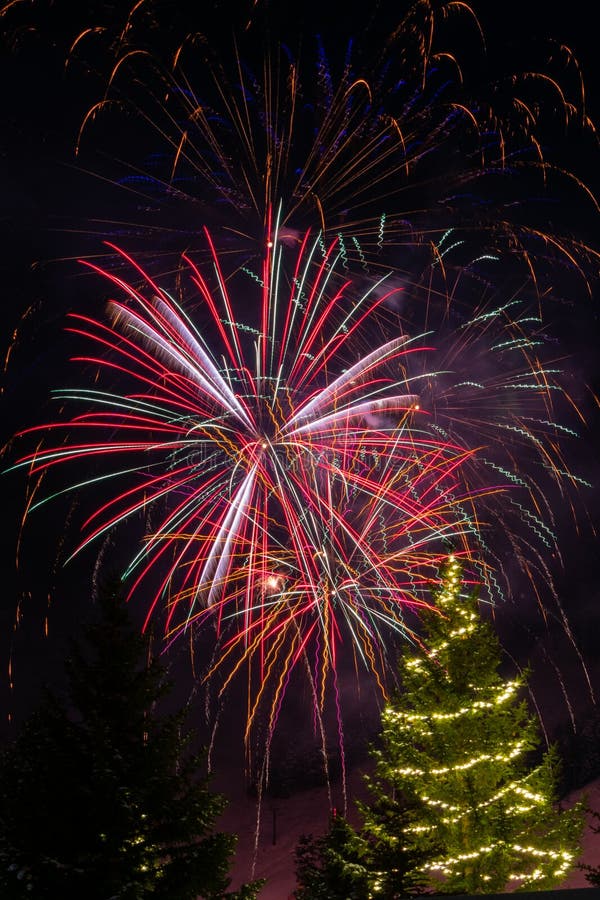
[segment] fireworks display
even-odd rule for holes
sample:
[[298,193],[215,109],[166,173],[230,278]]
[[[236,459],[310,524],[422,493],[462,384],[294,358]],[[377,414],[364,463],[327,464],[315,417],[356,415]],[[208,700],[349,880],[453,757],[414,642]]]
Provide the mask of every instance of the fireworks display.
[[[543,128],[593,136],[578,68],[565,47],[556,55],[567,74],[563,84],[553,70],[507,75],[468,95],[466,67],[445,42],[443,27],[460,14],[475,42],[481,41],[479,22],[468,5],[418,3],[380,40],[375,62],[352,45],[336,71],[318,40],[308,63],[283,43],[265,53],[258,74],[245,60],[242,34],[225,61],[204,33],[171,29],[157,54],[146,43],[153,5],[136,3],[118,28],[89,23],[74,31],[65,50],[68,72],[103,42],[102,96],[85,106],[73,140],[80,161],[104,129],[134,112],[133,159],[125,160],[119,186],[133,199],[127,213],[88,222],[83,264],[108,302],[107,316],[73,310],[66,325],[77,354],[69,387],[54,391],[58,412],[49,424],[31,426],[19,436],[31,444],[15,464],[32,475],[27,519],[64,494],[82,499],[81,538],[64,550],[68,559],[101,557],[107,541],[135,547],[121,576],[132,600],[144,608],[146,623],[162,622],[166,646],[209,632],[214,645],[199,677],[222,697],[236,679],[247,685],[246,742],[260,726],[269,745],[292,678],[301,669],[319,729],[331,709],[342,750],[344,730],[339,671],[350,669],[375,681],[384,696],[389,688],[397,640],[418,640],[418,613],[449,545],[465,560],[484,601],[499,605],[514,594],[513,579],[525,584],[544,618],[559,621],[580,660],[554,579],[561,552],[563,509],[577,522],[588,480],[573,467],[571,449],[585,425],[584,387],[573,379],[558,332],[570,314],[572,295],[592,296],[600,258],[594,246],[573,228],[573,209],[597,215],[597,202],[582,176],[551,157]],[[547,211],[558,196],[569,198],[564,212]],[[255,38],[255,15],[249,12],[244,27]]]
[[[81,550],[133,516],[157,522],[123,576],[132,580],[131,592],[150,597],[148,615],[167,608],[166,629],[169,639],[212,618],[222,649],[215,667],[231,664],[225,683],[245,660],[251,663],[258,680],[257,696],[250,704],[250,725],[269,673],[278,682],[270,708],[271,726],[292,668],[302,659],[314,661],[313,685],[323,707],[328,671],[334,672],[340,645],[349,634],[357,658],[385,682],[387,632],[405,630],[404,611],[425,602],[421,595],[448,542],[474,531],[473,491],[466,493],[458,473],[474,453],[429,430],[418,405],[421,374],[411,375],[411,356],[427,352],[422,338],[399,333],[379,345],[377,325],[399,288],[386,288],[384,277],[360,297],[338,271],[340,250],[306,234],[292,268],[287,269],[275,226],[255,297],[247,287],[243,299],[250,321],[238,319],[215,252],[213,260],[214,289],[190,259],[189,274],[202,299],[202,328],[196,327],[181,307],[146,275],[144,288],[133,288],[119,277],[103,272],[123,299],[110,301],[111,325],[74,313],[69,329],[93,341],[93,355],[82,358],[100,367],[100,383],[93,388],[59,391],[60,401],[79,401],[84,411],[61,423],[34,429],[58,436],[22,460],[34,476],[62,462],[95,472],[71,488],[102,487],[106,501],[85,521]],[[100,388],[116,372],[119,392]],[[136,276],[142,274],[133,260],[127,259]]]
[[[108,321],[72,313],[68,329],[93,346],[75,360],[98,369],[93,386],[56,391],[62,406],[80,406],[76,414],[28,432],[44,442],[20,461],[35,479],[62,463],[83,474],[67,490],[102,495],[103,501],[82,524],[83,538],[75,554],[115,533],[131,520],[140,523],[145,536],[122,577],[147,606],[147,620],[164,612],[167,642],[212,622],[219,650],[204,677],[220,674],[221,694],[243,667],[249,667],[247,739],[262,703],[267,705],[268,733],[272,733],[293,668],[306,665],[318,715],[337,688],[337,658],[350,644],[356,668],[371,671],[385,694],[390,632],[416,639],[405,613],[427,603],[428,586],[450,544],[472,560],[492,598],[500,592],[501,553],[490,548],[490,533],[501,527],[532,577],[545,570],[541,548],[557,546],[540,482],[510,466],[515,456],[536,461],[541,471],[560,484],[568,474],[551,452],[561,426],[548,418],[557,371],[529,359],[537,344],[527,331],[539,329],[539,318],[526,316],[518,299],[474,315],[451,339],[449,354],[482,352],[501,361],[501,373],[492,366],[488,383],[463,380],[462,367],[430,369],[435,335],[406,334],[401,325],[402,288],[384,275],[360,295],[344,272],[339,239],[327,247],[321,234],[306,233],[297,251],[279,241],[277,221],[269,233],[262,272],[231,296],[209,233],[205,237],[213,255],[210,277],[189,258],[184,259],[189,281],[200,298],[193,304],[199,324],[129,256],[113,248],[130,268],[134,284],[88,263],[112,288]],[[30,503],[29,515],[53,497]],[[489,449],[502,441],[506,456]]]
[[[587,114],[581,73],[573,55],[564,47],[557,48],[546,71],[487,73],[483,67],[484,41],[476,15],[466,4],[426,2],[408,5],[403,17],[373,45],[353,39],[332,49],[316,36],[309,42],[268,40],[256,62],[253,47],[264,23],[256,21],[246,34],[218,41],[188,23],[172,27],[153,53],[149,48],[152,4],[135,4],[119,27],[85,27],[68,43],[66,70],[91,75],[85,56],[100,44],[105,53],[103,71],[93,73],[100,97],[88,104],[73,140],[80,161],[114,131],[120,134],[118,183],[144,215],[88,223],[95,236],[124,237],[152,272],[172,270],[184,248],[197,246],[202,224],[217,229],[230,266],[260,265],[272,210],[281,207],[280,240],[293,242],[309,228],[338,239],[346,261],[374,277],[393,269],[412,283],[430,275],[433,254],[438,264],[510,291],[525,284],[547,303],[559,277],[566,292],[577,280],[588,292],[600,258],[581,227],[582,216],[598,214],[597,201],[581,173],[565,164],[564,156],[547,138],[552,134],[589,148],[595,141],[595,129]],[[452,43],[455,27],[470,37],[463,59]],[[499,260],[508,272],[487,271],[489,260]],[[89,252],[100,253],[97,240]]]

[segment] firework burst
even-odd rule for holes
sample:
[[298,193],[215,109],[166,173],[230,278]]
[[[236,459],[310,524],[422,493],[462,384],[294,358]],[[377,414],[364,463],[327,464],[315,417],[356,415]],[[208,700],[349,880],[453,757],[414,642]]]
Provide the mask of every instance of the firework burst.
[[[70,489],[101,488],[109,497],[85,520],[79,552],[139,515],[160,517],[125,572],[132,594],[153,595],[147,617],[165,610],[168,641],[212,619],[221,649],[215,669],[228,665],[226,684],[246,660],[257,670],[259,687],[250,705],[252,720],[265,693],[265,676],[275,674],[278,685],[271,703],[271,726],[291,669],[301,660],[316,658],[314,677],[322,707],[328,673],[335,668],[339,645],[347,634],[357,656],[383,686],[386,676],[386,637],[391,630],[411,634],[404,613],[425,603],[422,592],[449,539],[467,548],[463,536],[473,531],[474,490],[464,493],[459,473],[474,452],[429,430],[419,403],[420,376],[411,376],[411,356],[427,353],[423,339],[398,332],[382,343],[379,335],[386,308],[399,289],[382,280],[361,296],[339,274],[340,250],[306,235],[290,269],[275,229],[271,246],[267,247],[258,307],[246,299],[247,320],[238,319],[214,248],[213,287],[191,259],[186,260],[190,276],[202,299],[202,326],[119,250],[142,284],[136,287],[113,274],[99,270],[123,299],[110,301],[110,323],[75,314],[68,329],[92,342],[96,354],[79,358],[98,367],[101,383],[117,375],[118,389],[59,390],[58,399],[95,409],[29,432],[45,432],[44,444],[19,462],[36,477],[62,463],[101,468]],[[66,430],[67,438],[48,443],[48,436]]]
[[[75,360],[92,368],[94,387],[55,391],[64,410],[83,405],[82,411],[24,433],[43,442],[17,463],[38,480],[64,464],[85,474],[61,492],[104,497],[82,524],[82,538],[74,556],[141,522],[146,534],[123,574],[132,598],[147,604],[146,621],[162,620],[167,646],[186,633],[192,642],[210,628],[215,640],[212,659],[201,677],[216,687],[219,698],[244,671],[248,692],[247,743],[259,722],[271,739],[293,671],[300,669],[308,676],[316,717],[320,720],[333,696],[340,738],[343,731],[337,684],[340,657],[348,656],[386,692],[395,635],[418,641],[413,629],[439,563],[450,544],[472,564],[492,600],[502,596],[503,553],[497,535],[502,529],[510,549],[533,580],[548,571],[542,551],[558,544],[542,510],[542,480],[531,461],[562,489],[568,474],[553,445],[560,426],[550,418],[554,389],[560,393],[556,370],[541,365],[535,354],[539,321],[518,297],[495,308],[487,301],[451,335],[407,333],[404,290],[392,272],[360,290],[346,274],[339,242],[306,233],[297,252],[279,239],[279,219],[270,230],[261,273],[231,286],[207,230],[205,235],[212,257],[211,271],[186,256],[183,266],[198,298],[176,300],[120,249],[118,274],[87,263],[115,292],[106,321],[72,313],[69,328],[93,349]],[[464,373],[476,353],[492,357],[489,373],[477,382]],[[53,497],[33,501],[28,514]]]

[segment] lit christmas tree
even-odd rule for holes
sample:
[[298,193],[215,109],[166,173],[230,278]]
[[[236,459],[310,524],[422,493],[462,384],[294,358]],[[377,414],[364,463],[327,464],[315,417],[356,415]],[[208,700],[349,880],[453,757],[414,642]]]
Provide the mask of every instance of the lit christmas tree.
[[[380,748],[373,752],[376,764],[373,777],[367,780],[373,801],[362,806],[365,835],[397,849],[400,855],[416,851],[424,854],[427,861],[415,874],[423,874],[435,890],[445,893],[489,893],[511,888],[547,889],[560,883],[576,860],[585,816],[581,805],[564,811],[555,804],[558,759],[553,749],[541,754],[537,723],[523,698],[524,675],[507,681],[499,674],[501,647],[492,627],[481,619],[476,593],[465,592],[460,563],[451,555],[442,569],[440,586],[433,591],[435,607],[423,617],[427,653],[405,651],[400,661],[401,691],[383,710]],[[388,896],[384,870],[372,886],[372,896]],[[409,814],[399,816],[400,829],[390,829],[394,804]]]

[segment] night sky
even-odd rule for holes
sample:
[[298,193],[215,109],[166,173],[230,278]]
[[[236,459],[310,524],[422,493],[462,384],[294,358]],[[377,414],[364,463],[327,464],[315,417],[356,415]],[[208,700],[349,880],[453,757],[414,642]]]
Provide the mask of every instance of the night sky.
[[[5,466],[14,461],[13,434],[49,419],[49,389],[62,383],[71,353],[64,339],[65,314],[72,309],[100,310],[98,286],[78,265],[78,257],[96,258],[104,238],[125,241],[148,257],[159,244],[158,269],[168,270],[179,244],[192,245],[201,216],[216,230],[227,224],[225,211],[205,198],[194,208],[164,200],[147,202],[131,174],[146,171],[153,152],[162,150],[143,127],[125,117],[109,117],[84,132],[79,156],[74,155],[79,128],[86,111],[102,97],[110,39],[96,41],[64,70],[69,47],[84,27],[100,23],[116,34],[125,3],[73,4],[41,2],[16,4],[0,20],[5,39],[0,58],[3,88],[0,107],[2,342],[7,361],[2,377],[1,414]],[[600,688],[600,667],[596,636],[600,621],[600,595],[597,582],[598,470],[599,415],[592,393],[600,388],[598,283],[589,297],[567,277],[553,287],[562,298],[550,328],[571,389],[589,421],[569,461],[591,486],[577,492],[578,506],[572,514],[568,498],[554,510],[563,562],[548,559],[575,643],[570,641],[551,601],[544,616],[512,561],[506,558],[506,573],[514,578],[511,601],[495,615],[500,635],[514,662],[533,665],[533,687],[548,730],[590,709],[591,701],[580,660],[586,662],[596,691]],[[19,472],[3,475],[2,601],[0,605],[2,729],[8,735],[36,701],[42,684],[59,685],[68,636],[77,634],[90,609],[95,558],[91,553],[63,570],[62,515],[77,516],[80,510],[64,504],[54,516],[47,512],[21,538],[19,524],[26,497],[26,478]],[[351,36],[361,54],[377,60],[379,43],[392,31],[398,4],[382,2],[357,9],[337,2],[287,4],[214,2],[197,22],[198,3],[147,3],[156,13],[143,25],[141,47],[166,56],[186,32],[201,27],[212,53],[226,59],[235,32],[249,65],[260,66],[263,36],[295,47],[313,47],[318,34],[333,67],[341,65]],[[486,37],[490,69],[498,74],[545,67],[549,43],[570,45],[582,66],[588,116],[600,118],[600,84],[594,26],[584,0],[557,7],[540,1],[491,4],[481,0],[473,4]],[[599,152],[593,139],[568,144],[558,130],[548,138],[561,146],[562,157],[595,194],[599,194]],[[376,723],[376,706],[367,699],[348,722],[348,751],[359,759]],[[588,203],[567,208],[567,218],[580,239],[597,247],[598,217]],[[195,694],[186,651],[168,657],[181,699]],[[478,68],[478,36],[463,30],[451,42]],[[239,741],[242,723],[234,691],[224,718],[224,732]],[[295,722],[304,710],[300,686],[298,698],[292,692],[284,721]],[[235,767],[243,756],[224,739],[220,760]],[[274,746],[282,758],[289,752],[288,733],[284,727]],[[120,565],[126,557],[121,546],[110,546],[111,564]]]

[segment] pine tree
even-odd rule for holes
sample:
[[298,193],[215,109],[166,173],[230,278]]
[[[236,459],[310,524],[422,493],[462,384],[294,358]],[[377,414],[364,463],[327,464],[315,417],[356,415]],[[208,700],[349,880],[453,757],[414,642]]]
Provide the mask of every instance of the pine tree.
[[377,803],[377,814],[384,827],[378,828],[376,833],[367,829],[354,829],[343,816],[336,815],[331,819],[328,831],[322,837],[303,836],[295,852],[297,887],[294,897],[298,900],[367,900],[376,897],[385,900],[393,900],[416,895],[424,884],[425,877],[418,867],[424,860],[423,853],[414,847],[403,846],[396,837],[408,822],[408,812],[401,801],[387,797],[380,797]]
[[[440,585],[433,591],[434,605],[423,617],[425,652],[404,651],[399,666],[401,689],[383,711],[380,747],[373,751],[375,770],[368,783],[373,802],[363,804],[364,832],[391,846],[424,853],[428,862],[418,867],[437,891],[447,893],[491,893],[510,887],[544,889],[560,884],[577,857],[584,819],[581,805],[565,811],[556,806],[557,756],[553,749],[542,753],[536,722],[523,698],[526,675],[507,680],[500,675],[501,647],[492,627],[480,615],[476,593],[465,593],[460,563],[451,555],[441,571]],[[396,802],[408,810],[410,820],[396,824],[389,818]]]
[[336,815],[331,818],[328,830],[323,836],[316,838],[309,836],[302,836],[295,852],[295,868],[298,887],[293,895],[298,900],[366,900],[369,896],[369,874],[363,858],[363,847],[360,838],[343,816]]
[[226,893],[235,837],[215,830],[215,822],[226,802],[209,790],[202,754],[193,753],[185,708],[174,713],[160,712],[160,702],[170,692],[163,668],[156,662],[147,663],[148,643],[135,632],[124,604],[111,588],[100,597],[100,620],[87,628],[85,645],[75,645],[67,667],[69,704],[63,704],[50,694],[26,723],[15,741],[0,756],[0,887],[3,898],[85,898],[89,900],[171,900],[233,898],[248,900],[256,896],[258,885],[246,885],[237,893]]
[[370,803],[357,803],[363,823],[359,831],[360,838],[369,873],[369,891],[366,897],[384,900],[396,900],[421,893],[427,882],[425,866],[432,849],[430,844],[426,849],[414,841],[406,840],[405,834],[416,814],[416,810],[409,807],[406,796],[390,789],[384,782],[375,782],[366,777],[371,793]]

